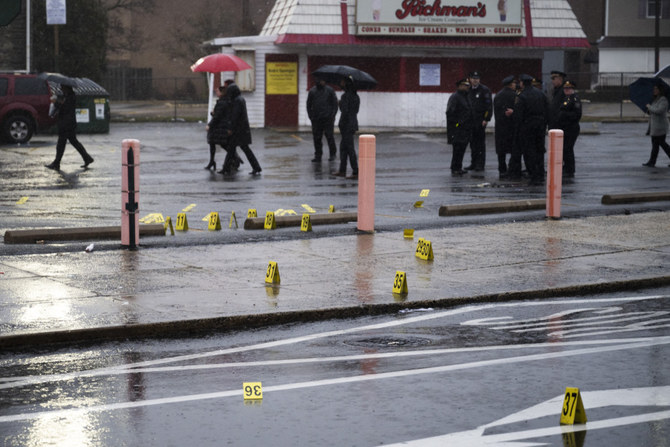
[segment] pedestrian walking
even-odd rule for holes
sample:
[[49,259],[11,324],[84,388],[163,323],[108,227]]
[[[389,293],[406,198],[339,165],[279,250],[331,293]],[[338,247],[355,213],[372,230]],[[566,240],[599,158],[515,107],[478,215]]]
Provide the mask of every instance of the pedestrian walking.
[[337,149],[334,137],[334,122],[338,109],[338,101],[334,90],[326,84],[325,80],[317,78],[316,83],[309,91],[306,105],[308,116],[311,122],[315,153],[312,162],[320,162],[323,154],[323,145],[322,141],[324,134],[329,148],[329,161],[335,160]]
[[573,178],[575,171],[575,164],[574,147],[580,132],[580,127],[579,122],[582,116],[582,107],[581,102],[575,92],[576,85],[572,82],[568,80],[563,85],[563,89],[565,96],[563,103],[559,107],[556,126],[564,132],[563,149],[563,177],[568,178]]
[[462,79],[456,82],[457,91],[451,95],[448,102],[446,111],[447,131],[447,142],[452,145],[453,150],[450,167],[452,175],[460,176],[468,172],[462,169],[462,164],[467,146],[471,141],[473,127],[475,123],[469,96],[470,84],[467,79]]
[[549,129],[558,129],[558,116],[559,110],[565,99],[565,94],[563,87],[567,75],[561,71],[555,70],[551,72],[552,93],[551,94],[550,109],[548,119],[548,125]]
[[[212,117],[206,127],[207,133],[207,141],[209,145],[210,155],[209,163],[204,169],[209,169],[216,170],[215,156],[216,150],[216,145],[220,145],[228,153],[228,131],[231,127],[230,118],[230,103],[225,95],[227,87],[234,81],[226,80],[223,86],[219,86],[216,92],[218,99],[212,112]],[[231,159],[234,168],[238,169],[242,161],[237,155],[235,148],[232,148],[234,155]],[[222,167],[222,173],[230,173],[230,167],[226,168],[225,163]]]
[[486,155],[485,130],[492,116],[492,98],[490,89],[485,85],[481,83],[481,75],[477,70],[468,74],[468,80],[470,84],[469,97],[474,117],[474,124],[470,143],[471,153],[471,164],[465,168],[467,170],[484,171],[485,167]]
[[653,86],[653,98],[651,103],[646,105],[647,111],[650,115],[649,120],[649,130],[648,134],[651,136],[652,148],[649,160],[642,166],[652,167],[656,164],[659,148],[663,148],[664,152],[670,157],[670,146],[666,141],[666,136],[669,128],[669,124],[667,116],[669,103],[664,90],[664,86],[659,83]]
[[[549,104],[546,96],[538,89],[532,86],[532,77],[526,74],[519,76],[524,89],[519,95],[513,114],[517,128],[518,143],[526,161],[526,167],[530,176],[529,185],[541,185],[544,181],[544,143],[546,131],[548,110]],[[510,161],[510,167],[515,176],[520,174],[520,160],[515,160],[514,167]]]
[[56,148],[56,156],[53,162],[45,166],[47,169],[60,170],[60,163],[64,154],[66,143],[69,141],[78,152],[82,156],[84,163],[81,167],[86,168],[94,161],[93,157],[88,154],[84,146],[78,140],[76,134],[77,123],[76,120],[76,96],[72,87],[65,85],[61,85],[63,96],[52,99],[54,106],[52,114],[57,118],[58,138]]
[[231,166],[236,155],[236,148],[239,146],[244,153],[251,166],[252,170],[249,174],[255,176],[260,174],[262,169],[250,147],[252,140],[245,98],[241,97],[241,92],[237,84],[231,83],[227,88],[226,93],[226,97],[230,104],[230,128],[228,132],[227,154],[224,163],[224,173],[226,167]]
[[515,136],[515,128],[513,115],[515,102],[517,97],[516,88],[516,81],[514,76],[510,75],[502,80],[503,87],[495,96],[493,103],[493,107],[495,119],[495,147],[498,160],[498,169],[500,178],[507,178],[507,165],[506,160],[507,154],[512,154],[514,150]]
[[339,101],[340,117],[338,124],[341,136],[340,149],[340,166],[338,171],[332,173],[332,175],[340,177],[346,177],[347,161],[348,159],[352,169],[352,175],[346,178],[353,179],[357,179],[358,175],[358,165],[354,142],[354,135],[359,130],[357,116],[360,106],[360,99],[357,93],[353,80],[349,77],[340,81],[340,86],[345,90]]

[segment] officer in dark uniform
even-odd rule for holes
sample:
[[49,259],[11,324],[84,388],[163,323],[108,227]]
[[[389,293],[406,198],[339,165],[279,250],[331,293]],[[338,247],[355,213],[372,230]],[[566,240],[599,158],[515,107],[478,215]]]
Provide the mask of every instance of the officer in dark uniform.
[[581,102],[575,92],[576,85],[570,81],[566,81],[563,85],[563,89],[565,96],[563,103],[559,106],[556,127],[564,131],[563,150],[563,177],[568,178],[573,178],[575,169],[574,146],[580,132],[580,127],[579,122],[582,115],[582,107]]
[[498,161],[498,167],[500,178],[506,177],[507,173],[506,155],[513,153],[515,130],[513,115],[513,111],[516,98],[516,81],[514,76],[508,76],[502,80],[503,88],[495,96],[493,103],[493,107],[495,119],[495,144]]
[[486,158],[485,131],[486,127],[492,116],[492,98],[490,89],[486,86],[480,83],[480,72],[474,71],[468,75],[470,85],[469,98],[473,111],[474,119],[474,123],[470,145],[471,149],[471,165],[465,168],[467,170],[484,171]]
[[556,129],[557,128],[558,111],[565,98],[565,94],[563,90],[563,84],[565,83],[566,75],[564,72],[559,71],[551,71],[551,81],[553,89],[551,99],[550,113],[548,119],[548,123],[549,129]]
[[471,140],[473,125],[474,123],[472,109],[468,96],[470,85],[467,79],[462,79],[456,82],[457,91],[450,96],[448,103],[446,112],[448,144],[453,145],[453,150],[451,164],[451,169],[452,175],[461,175],[467,172],[462,169],[462,162],[467,146]]
[[[546,96],[538,89],[532,86],[532,77],[525,74],[520,77],[524,89],[519,95],[513,114],[517,128],[518,142],[526,161],[526,165],[530,178],[530,185],[541,185],[544,181],[544,144],[547,122],[547,117],[549,104]],[[509,169],[513,168],[511,161]]]

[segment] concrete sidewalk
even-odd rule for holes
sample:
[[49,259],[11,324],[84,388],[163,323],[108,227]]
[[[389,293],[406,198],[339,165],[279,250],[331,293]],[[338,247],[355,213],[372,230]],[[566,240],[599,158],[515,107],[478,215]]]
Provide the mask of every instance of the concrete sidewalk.
[[[195,335],[272,324],[396,312],[405,309],[450,306],[469,303],[629,290],[670,285],[670,226],[664,212],[554,220],[543,220],[544,211],[531,211],[539,216],[535,221],[463,226],[417,231],[413,239],[405,239],[401,233],[354,234],[355,224],[344,225],[343,237],[319,237],[319,227],[293,240],[273,240],[272,236],[263,242],[171,248],[159,247],[156,238],[144,238],[138,251],[112,249],[46,254],[28,254],[0,258],[0,269],[3,287],[0,291],[0,347],[8,348],[49,343]],[[432,241],[434,261],[419,260],[414,254],[420,237]],[[405,296],[392,294],[396,271],[405,271],[409,293]],[[278,262],[280,285],[266,285],[265,276],[269,261]],[[300,232],[295,228],[281,228],[277,232]]]

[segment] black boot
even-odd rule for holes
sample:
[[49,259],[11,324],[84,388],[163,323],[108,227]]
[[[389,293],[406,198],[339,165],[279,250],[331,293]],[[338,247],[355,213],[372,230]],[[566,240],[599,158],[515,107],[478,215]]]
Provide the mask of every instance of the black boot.
[[212,159],[207,166],[203,169],[210,170],[208,169],[215,170],[216,170],[216,164]]

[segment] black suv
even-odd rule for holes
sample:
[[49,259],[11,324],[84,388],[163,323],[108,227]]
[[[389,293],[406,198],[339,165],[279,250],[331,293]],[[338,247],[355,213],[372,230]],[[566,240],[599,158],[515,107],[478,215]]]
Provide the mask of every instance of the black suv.
[[46,80],[39,79],[36,74],[26,74],[0,73],[0,138],[12,143],[27,143],[32,137],[35,132],[52,126],[55,122],[49,115],[50,98],[51,94],[50,88]]

